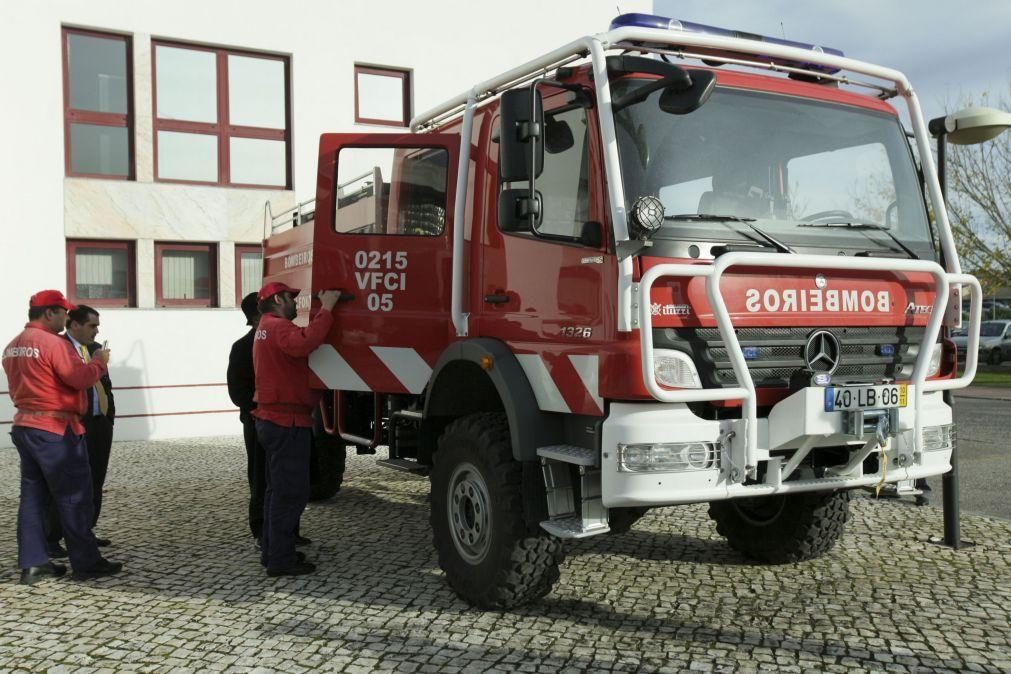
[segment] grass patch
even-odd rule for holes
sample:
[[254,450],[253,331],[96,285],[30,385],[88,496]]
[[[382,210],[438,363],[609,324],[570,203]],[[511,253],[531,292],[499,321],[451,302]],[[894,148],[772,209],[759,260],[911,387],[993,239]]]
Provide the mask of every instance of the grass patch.
[[992,387],[1011,388],[1011,369],[1006,367],[980,366],[974,379],[972,385]]

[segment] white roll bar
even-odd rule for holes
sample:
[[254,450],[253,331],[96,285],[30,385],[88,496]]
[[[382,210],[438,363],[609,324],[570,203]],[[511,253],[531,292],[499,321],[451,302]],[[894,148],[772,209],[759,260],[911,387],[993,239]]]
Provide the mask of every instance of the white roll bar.
[[[795,63],[809,63],[857,73],[893,83],[898,93],[905,98],[916,141],[928,194],[938,226],[939,237],[948,272],[961,274],[960,264],[937,177],[926,128],[918,100],[906,77],[901,72],[846,57],[748,39],[721,37],[691,32],[632,27],[622,27],[611,31],[578,39],[540,57],[478,84],[461,94],[416,116],[411,122],[412,131],[448,119],[463,110],[465,125],[472,120],[476,103],[506,88],[588,55],[592,63],[600,120],[600,129],[614,239],[618,241],[629,240],[625,209],[625,202],[612,113],[610,107],[610,91],[604,55],[606,50],[634,43],[643,43],[717,50]],[[617,328],[626,332],[638,327],[632,304],[633,268],[631,260],[627,258],[619,262]],[[454,241],[453,295],[455,299],[452,318],[457,334],[466,334],[467,317],[463,309],[463,247]],[[456,214],[465,213],[466,190],[458,175]],[[469,156],[470,134],[461,134],[461,162]],[[463,238],[462,219],[454,234],[454,238]]]

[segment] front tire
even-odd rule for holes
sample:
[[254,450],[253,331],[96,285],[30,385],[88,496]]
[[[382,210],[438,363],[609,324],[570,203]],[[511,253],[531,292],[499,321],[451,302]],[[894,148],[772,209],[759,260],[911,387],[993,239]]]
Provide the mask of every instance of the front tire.
[[521,488],[522,476],[521,465],[513,459],[507,422],[503,414],[479,413],[457,419],[447,427],[440,439],[431,474],[431,523],[440,566],[446,574],[449,584],[462,599],[481,608],[498,609],[511,608],[548,594],[559,576],[558,566],[564,555],[561,541],[538,531],[530,532],[525,523]]
[[716,523],[718,532],[725,537],[732,548],[755,560],[775,564],[793,563],[817,558],[831,549],[841,536],[849,516],[849,491],[825,493],[806,493],[778,495],[710,502],[709,515]]
[[999,366],[1003,361],[1003,356],[1001,351],[999,348],[991,351],[990,355],[988,360],[990,365]]

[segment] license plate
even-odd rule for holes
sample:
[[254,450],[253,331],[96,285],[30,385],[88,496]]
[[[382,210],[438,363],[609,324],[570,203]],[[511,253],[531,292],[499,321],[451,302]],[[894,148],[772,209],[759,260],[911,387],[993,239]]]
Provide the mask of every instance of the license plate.
[[839,411],[897,408],[907,407],[907,388],[905,384],[895,385],[831,387],[825,389],[824,406],[826,411]]

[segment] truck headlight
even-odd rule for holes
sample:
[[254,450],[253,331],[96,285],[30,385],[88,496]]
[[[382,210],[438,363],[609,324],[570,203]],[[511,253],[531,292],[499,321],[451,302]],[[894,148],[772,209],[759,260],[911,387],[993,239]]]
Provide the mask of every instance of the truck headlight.
[[687,443],[656,443],[619,445],[619,470],[623,472],[680,472],[692,470],[707,470],[719,467],[719,444],[710,442],[689,442]]
[[702,388],[701,382],[695,364],[689,355],[683,352],[669,349],[655,349],[653,353],[654,363],[654,375],[658,383],[673,388]]
[[935,376],[939,373],[941,365],[943,348],[943,343],[940,342],[933,345],[930,358],[928,369],[926,376],[929,377]]

